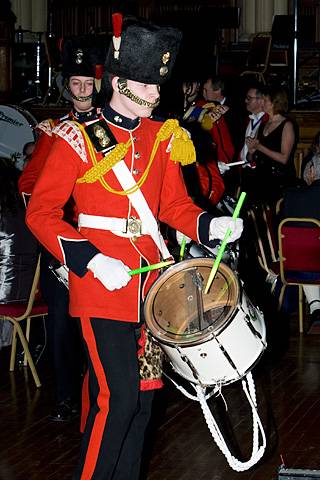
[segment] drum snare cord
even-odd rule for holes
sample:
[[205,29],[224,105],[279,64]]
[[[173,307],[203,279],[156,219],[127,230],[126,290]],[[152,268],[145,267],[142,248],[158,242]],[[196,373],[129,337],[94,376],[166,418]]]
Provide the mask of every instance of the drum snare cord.
[[[195,396],[190,393],[183,387],[174,381],[169,375],[164,372],[163,371],[163,375],[171,381],[180,392],[184,394],[187,398],[199,402],[199,397]],[[215,386],[212,391],[206,394],[205,395],[205,400],[206,400],[210,399],[213,395],[218,393],[218,391],[220,395],[219,387]],[[205,390],[207,390],[202,387],[199,387]],[[192,386],[196,389],[195,385]]]
[[[257,463],[262,457],[264,453],[266,445],[266,439],[264,430],[259,416],[257,410],[257,406],[254,382],[250,371],[242,382],[244,392],[252,409],[253,429],[253,440],[251,457],[248,461],[242,462],[233,456],[228,448],[221,432],[207,404],[203,388],[199,385],[196,386],[197,396],[201,406],[208,427],[218,447],[225,456],[230,467],[236,471],[243,471],[247,470]],[[262,442],[259,448],[259,429],[261,434]]]

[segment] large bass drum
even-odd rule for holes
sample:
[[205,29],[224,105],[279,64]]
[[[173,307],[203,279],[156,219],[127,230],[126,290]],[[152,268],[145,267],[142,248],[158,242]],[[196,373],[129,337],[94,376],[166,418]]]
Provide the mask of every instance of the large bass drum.
[[229,267],[221,263],[208,294],[203,293],[213,264],[213,259],[205,258],[196,258],[183,261],[167,269],[152,286],[147,296],[145,304],[145,316],[148,329],[163,349],[177,373],[190,382],[204,386],[213,386],[231,383],[242,378],[251,370],[262,354],[266,346],[266,334],[263,314],[250,301],[240,285],[237,278]]
[[24,154],[23,152],[25,145],[36,140],[36,134],[34,128],[37,123],[36,119],[27,111],[20,107],[12,105],[0,105],[0,156],[7,158],[11,158],[14,162],[16,167],[22,170],[24,162]]

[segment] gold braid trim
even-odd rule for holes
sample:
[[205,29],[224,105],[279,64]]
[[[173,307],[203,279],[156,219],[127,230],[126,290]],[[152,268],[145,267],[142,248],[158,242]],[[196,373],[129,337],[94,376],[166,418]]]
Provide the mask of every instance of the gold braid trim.
[[173,119],[169,119],[162,125],[157,134],[147,167],[141,177],[134,186],[126,190],[115,190],[107,183],[103,177],[116,164],[126,156],[131,144],[131,138],[128,142],[119,144],[99,162],[97,161],[93,146],[87,134],[83,125],[76,123],[84,136],[88,147],[91,160],[93,165],[82,177],[77,179],[77,183],[95,183],[98,179],[105,189],[112,193],[120,195],[126,195],[134,193],[143,185],[146,180],[160,143],[160,142],[168,139],[172,134],[174,137],[171,146],[171,152],[170,159],[174,161],[179,161],[184,165],[195,162],[195,153],[193,144],[185,130],[180,127],[178,121]]
[[51,130],[55,127],[55,123],[53,119],[51,118],[49,118],[48,121],[50,125],[51,129]]

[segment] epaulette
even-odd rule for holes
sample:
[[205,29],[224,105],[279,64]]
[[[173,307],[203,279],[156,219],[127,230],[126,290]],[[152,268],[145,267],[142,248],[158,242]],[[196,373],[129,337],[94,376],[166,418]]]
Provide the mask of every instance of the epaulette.
[[37,123],[36,129],[41,131],[48,135],[48,136],[52,136],[52,131],[54,127],[54,123],[52,119],[47,119],[45,120],[44,120],[38,124]]
[[88,163],[84,139],[81,131],[77,125],[72,121],[68,120],[58,124],[53,130],[53,133],[60,137],[68,143],[80,157],[84,163]]
[[164,123],[166,119],[158,115],[153,115],[149,117],[147,117],[151,120],[156,122],[160,122]]

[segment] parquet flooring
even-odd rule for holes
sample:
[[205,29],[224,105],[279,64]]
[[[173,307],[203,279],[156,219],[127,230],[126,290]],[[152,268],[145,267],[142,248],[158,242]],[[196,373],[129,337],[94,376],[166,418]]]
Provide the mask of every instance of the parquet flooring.
[[[214,442],[204,420],[199,404],[186,398],[169,383],[155,398],[153,421],[149,430],[146,445],[146,460],[144,464],[144,480],[276,480],[278,468],[282,458],[288,467],[320,469],[320,335],[297,335],[297,325],[293,324],[290,329],[276,328],[268,349],[254,371],[260,414],[265,427],[268,441],[266,452],[260,463],[248,471],[240,473],[232,471]],[[27,369],[19,368],[13,373],[8,373],[8,352],[4,349],[0,354],[0,480],[70,480],[77,460],[80,438],[78,427],[78,419],[70,423],[51,423],[48,418],[52,403],[53,393],[52,380],[46,359],[40,364],[39,371],[43,384],[42,388],[37,390]],[[222,399],[210,400],[210,406],[224,428],[235,453],[241,455],[244,460],[250,455],[252,428],[249,410],[238,382],[223,388],[223,395],[228,408],[227,414]],[[284,331],[290,335],[289,341],[285,341]]]

